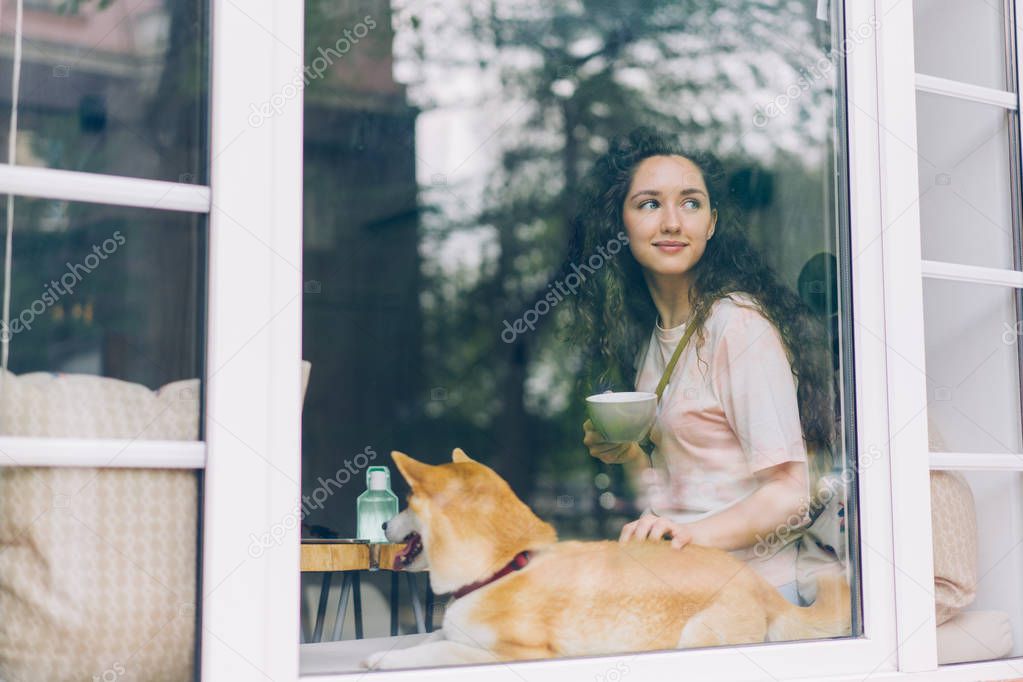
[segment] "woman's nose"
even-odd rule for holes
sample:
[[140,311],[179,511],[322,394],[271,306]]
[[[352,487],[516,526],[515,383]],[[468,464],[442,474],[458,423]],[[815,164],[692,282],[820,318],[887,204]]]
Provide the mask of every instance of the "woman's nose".
[[674,232],[681,230],[681,219],[680,210],[676,207],[669,205],[666,205],[662,214],[662,221],[661,228],[666,231]]

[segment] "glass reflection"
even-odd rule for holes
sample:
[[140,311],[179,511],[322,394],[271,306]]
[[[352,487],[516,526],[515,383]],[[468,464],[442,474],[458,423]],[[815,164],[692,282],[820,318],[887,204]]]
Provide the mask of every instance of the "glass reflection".
[[[827,329],[819,350],[831,360],[838,421],[844,421],[842,315],[838,285],[844,168],[840,95],[842,58],[874,35],[874,21],[841,33],[833,16],[818,17],[812,5],[797,2],[773,7],[743,0],[702,3],[520,2],[516,3],[397,2],[307,3],[305,94],[305,278],[304,355],[313,365],[303,424],[303,492],[309,495],[337,473],[338,462],[370,445],[385,456],[394,448],[430,462],[445,461],[455,445],[494,468],[538,515],[555,526],[561,538],[612,538],[642,511],[637,494],[640,474],[600,463],[581,444],[585,394],[578,383],[584,350],[563,341],[572,306],[555,305],[520,332],[515,325],[547,295],[554,277],[570,258],[571,229],[585,173],[614,137],[644,125],[667,131],[720,158],[750,242]],[[353,536],[356,485],[342,488],[304,517],[305,536]],[[839,435],[833,449],[839,470],[851,444]]]
[[[45,0],[25,3],[16,156],[17,164],[202,184],[206,182],[208,65],[207,27],[208,3],[203,0],[141,0]],[[7,162],[11,110],[15,17],[15,3],[5,0],[0,22],[0,159]]]

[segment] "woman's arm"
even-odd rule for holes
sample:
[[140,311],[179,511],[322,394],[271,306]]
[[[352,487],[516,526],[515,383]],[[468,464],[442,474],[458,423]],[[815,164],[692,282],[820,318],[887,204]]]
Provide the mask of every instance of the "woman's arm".
[[679,523],[651,514],[624,525],[618,541],[653,539],[659,540],[666,535],[671,537],[673,547],[679,548],[689,543],[715,547],[726,550],[733,550],[765,543],[765,549],[785,541],[789,534],[800,529],[807,520],[807,502],[805,498],[807,471],[806,462],[789,461],[758,472],[759,487],[747,496],[726,508],[691,523]]

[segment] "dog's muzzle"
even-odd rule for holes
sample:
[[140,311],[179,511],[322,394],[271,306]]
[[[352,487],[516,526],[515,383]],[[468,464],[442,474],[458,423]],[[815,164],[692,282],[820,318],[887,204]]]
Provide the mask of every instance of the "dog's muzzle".
[[423,549],[422,539],[418,532],[413,531],[404,538],[405,545],[395,557],[394,560],[392,570],[402,570],[412,564],[421,553]]

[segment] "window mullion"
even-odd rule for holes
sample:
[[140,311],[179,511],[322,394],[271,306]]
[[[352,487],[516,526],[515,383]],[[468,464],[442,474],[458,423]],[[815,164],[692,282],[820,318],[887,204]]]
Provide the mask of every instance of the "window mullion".
[[0,164],[0,194],[70,201],[74,201],[197,213],[209,213],[211,203],[209,187],[200,185],[45,168]]
[[918,73],[915,76],[915,86],[917,91],[924,92],[962,99],[973,102],[998,106],[1015,111],[1018,106],[1016,93],[999,90],[929,75]]
[[0,436],[0,467],[87,467],[110,468],[181,469],[202,469],[205,465],[205,443],[198,441],[170,441],[131,439],[103,439]]
[[967,283],[1002,286],[1018,289],[1023,288],[1023,272],[998,268],[993,268],[930,260],[923,260],[921,264],[922,276],[929,279],[941,279]]

